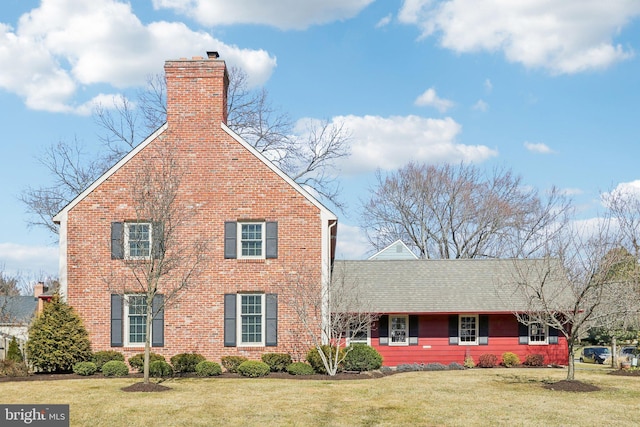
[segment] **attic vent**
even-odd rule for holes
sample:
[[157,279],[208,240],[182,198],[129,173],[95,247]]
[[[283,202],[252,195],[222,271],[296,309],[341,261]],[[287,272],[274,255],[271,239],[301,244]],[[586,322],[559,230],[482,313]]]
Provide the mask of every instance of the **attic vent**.
[[207,51],[207,57],[210,59],[215,59],[219,58],[219,53],[216,51]]

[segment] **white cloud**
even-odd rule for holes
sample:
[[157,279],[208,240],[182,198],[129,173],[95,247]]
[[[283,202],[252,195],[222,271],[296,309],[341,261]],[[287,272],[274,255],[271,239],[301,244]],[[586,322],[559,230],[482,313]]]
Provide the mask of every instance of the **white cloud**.
[[607,200],[611,197],[626,199],[631,199],[640,200],[640,180],[635,180],[630,182],[619,183],[611,192],[602,193],[601,198],[605,207],[607,203]]
[[0,243],[0,267],[4,267],[4,271],[11,275],[26,274],[38,274],[42,272],[57,276],[58,270],[58,255],[59,251],[57,247],[45,246],[30,246],[11,243]]
[[161,21],[143,24],[132,11],[131,4],[116,0],[94,0],[90,2],[75,0],[43,0],[40,6],[23,15],[19,20],[15,30],[7,24],[0,23],[0,63],[13,65],[0,68],[0,87],[21,97],[29,109],[86,114],[90,104],[76,99],[92,85],[107,84],[117,88],[133,87],[144,84],[147,75],[162,72],[164,60],[203,55],[209,50],[217,50],[229,65],[239,66],[247,72],[249,85],[259,86],[269,78],[277,61],[264,50],[249,50],[226,44],[204,32],[192,30],[182,23]]
[[491,93],[493,89],[493,85],[490,79],[487,78],[484,83],[484,86],[487,93]]
[[435,108],[441,112],[445,112],[455,104],[452,101],[438,97],[434,88],[430,88],[418,97],[415,101],[415,105],[420,106],[430,106]]
[[374,0],[308,0],[304,1],[290,0],[274,0],[268,1],[258,0],[153,0],[154,9],[170,9],[190,17],[204,25],[261,24],[272,26],[282,29],[305,29],[312,25],[317,25],[340,20],[344,20],[354,17]]
[[339,222],[338,227],[338,234],[336,252],[336,258],[349,260],[366,259],[370,254],[372,250],[366,238],[364,230],[357,226],[349,225]]
[[485,51],[502,51],[508,61],[522,64],[526,67],[547,69],[553,73],[570,74],[592,69],[601,69],[631,57],[633,52],[613,42],[613,38],[632,20],[640,16],[640,2],[630,1],[604,2],[600,0],[565,0],[561,4],[553,0],[519,1],[487,0],[450,0],[439,2],[427,0],[405,0],[398,16],[401,22],[417,26],[422,30],[421,38],[439,34],[441,46],[462,53]]
[[524,145],[526,149],[532,152],[543,154],[550,154],[554,152],[550,147],[543,143],[538,143],[524,142]]
[[484,112],[488,111],[489,107],[489,103],[488,105],[484,100],[480,99],[473,105],[472,109],[479,111]]
[[336,116],[333,122],[342,123],[351,133],[351,156],[337,164],[343,175],[350,175],[371,172],[379,168],[383,170],[394,170],[411,161],[428,163],[451,162],[481,162],[497,155],[497,151],[482,145],[467,145],[456,143],[456,137],[461,131],[461,126],[451,118],[438,119],[424,118],[412,115],[403,117],[357,116]]
[[386,16],[379,20],[375,26],[375,28],[381,28],[386,26],[390,23],[392,19],[392,15],[390,14]]

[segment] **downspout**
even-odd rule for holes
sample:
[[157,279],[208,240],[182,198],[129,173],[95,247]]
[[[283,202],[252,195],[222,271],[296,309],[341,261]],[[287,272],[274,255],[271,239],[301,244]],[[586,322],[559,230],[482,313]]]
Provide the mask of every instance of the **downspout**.
[[327,219],[328,227],[325,228],[326,235],[323,239],[325,244],[325,249],[322,262],[322,290],[322,311],[321,315],[322,343],[326,345],[329,343],[328,329],[330,325],[331,318],[330,317],[330,292],[329,292],[331,280],[332,258],[332,229],[337,226],[337,219]]

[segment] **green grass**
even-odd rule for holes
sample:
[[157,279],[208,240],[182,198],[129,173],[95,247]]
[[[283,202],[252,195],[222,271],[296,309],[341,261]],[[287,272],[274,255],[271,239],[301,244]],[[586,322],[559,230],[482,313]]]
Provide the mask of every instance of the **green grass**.
[[105,379],[99,377],[75,380],[0,383],[1,403],[43,404],[70,403],[71,426],[254,426],[416,426],[513,426],[608,425],[613,419],[618,426],[635,425],[640,421],[640,377],[607,376],[607,369],[582,369],[583,364],[579,364],[575,379],[599,386],[601,391],[586,393],[574,393],[546,390],[544,383],[563,380],[567,372],[563,369],[477,369],[462,371],[416,372],[398,374],[382,378],[347,381],[315,380],[193,378],[165,381],[172,390],[158,393],[126,393],[120,389],[140,380],[131,378]]

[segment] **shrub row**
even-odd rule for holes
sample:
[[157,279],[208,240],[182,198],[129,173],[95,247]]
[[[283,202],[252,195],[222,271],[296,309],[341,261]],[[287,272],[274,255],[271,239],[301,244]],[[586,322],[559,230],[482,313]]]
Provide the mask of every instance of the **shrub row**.
[[[501,366],[512,367],[521,365],[530,366],[543,366],[544,362],[544,355],[540,354],[531,354],[527,355],[523,363],[516,354],[511,352],[506,352],[502,354]],[[465,357],[464,368],[472,368],[476,366],[483,368],[491,368],[498,365],[498,357],[493,354],[483,354],[479,356],[477,365],[470,356]]]

